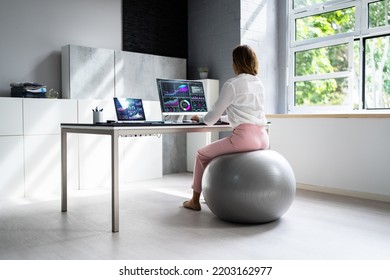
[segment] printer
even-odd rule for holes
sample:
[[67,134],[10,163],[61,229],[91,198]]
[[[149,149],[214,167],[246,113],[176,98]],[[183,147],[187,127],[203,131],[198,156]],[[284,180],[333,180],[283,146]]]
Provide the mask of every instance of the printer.
[[46,86],[38,83],[32,82],[23,82],[21,83],[12,83],[10,84],[11,88],[11,97],[18,97],[37,98],[46,98]]

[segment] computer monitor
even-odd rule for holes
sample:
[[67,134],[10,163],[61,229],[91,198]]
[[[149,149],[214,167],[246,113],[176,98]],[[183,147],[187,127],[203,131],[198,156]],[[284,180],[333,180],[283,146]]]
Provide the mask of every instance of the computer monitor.
[[202,81],[189,80],[167,79],[161,79],[157,78],[157,85],[159,96],[161,109],[163,117],[168,116],[202,115],[207,113],[206,97]]

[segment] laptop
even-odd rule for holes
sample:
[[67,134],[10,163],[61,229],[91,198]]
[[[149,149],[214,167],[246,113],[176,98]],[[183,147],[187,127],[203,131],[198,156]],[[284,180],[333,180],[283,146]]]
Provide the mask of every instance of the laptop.
[[145,122],[145,114],[142,99],[134,98],[120,98],[114,97],[114,104],[118,122],[135,123],[140,123]]

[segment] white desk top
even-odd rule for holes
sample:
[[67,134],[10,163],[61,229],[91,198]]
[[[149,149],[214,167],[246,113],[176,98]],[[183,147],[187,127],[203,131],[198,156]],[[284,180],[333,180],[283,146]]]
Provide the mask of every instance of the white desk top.
[[103,134],[107,134],[112,135],[115,131],[119,136],[132,135],[163,134],[164,133],[176,133],[199,132],[209,132],[232,131],[232,126],[225,124],[213,125],[211,126],[199,124],[149,124],[145,125],[139,124],[110,123],[94,124],[79,124],[75,123],[73,124],[61,124],[62,131],[69,133]]

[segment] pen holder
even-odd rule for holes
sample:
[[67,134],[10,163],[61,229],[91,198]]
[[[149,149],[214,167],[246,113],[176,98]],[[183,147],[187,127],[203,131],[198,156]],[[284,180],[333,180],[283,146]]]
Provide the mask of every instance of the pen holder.
[[93,111],[93,124],[99,123],[103,123],[104,122],[103,119],[103,111]]

